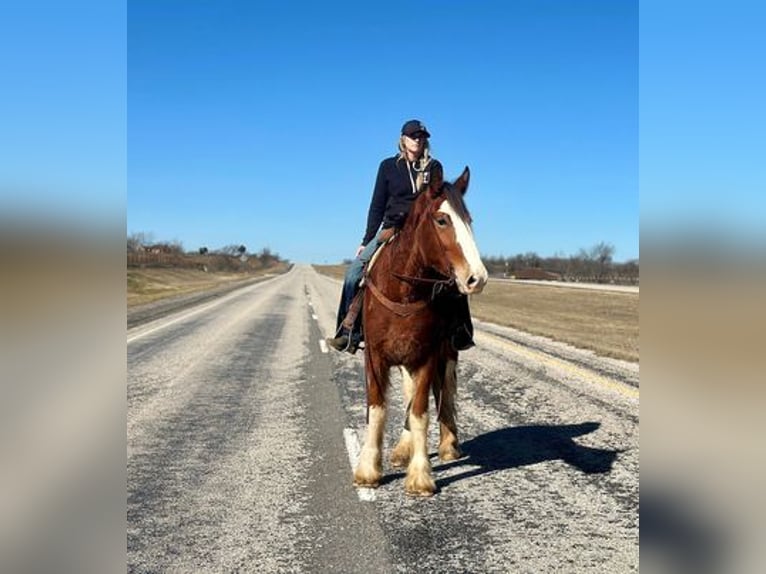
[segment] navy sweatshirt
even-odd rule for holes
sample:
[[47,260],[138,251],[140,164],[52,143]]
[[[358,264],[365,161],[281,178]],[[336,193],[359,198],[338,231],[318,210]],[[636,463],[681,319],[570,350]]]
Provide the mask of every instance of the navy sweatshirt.
[[[375,185],[369,209],[365,235],[362,241],[362,245],[366,245],[374,238],[382,224],[382,228],[395,227],[402,227],[415,198],[412,181],[417,182],[417,173],[412,167],[410,163],[403,159],[399,160],[397,155],[383,160],[379,167]],[[442,167],[439,161],[432,158],[427,168],[431,179],[435,177],[442,178]]]

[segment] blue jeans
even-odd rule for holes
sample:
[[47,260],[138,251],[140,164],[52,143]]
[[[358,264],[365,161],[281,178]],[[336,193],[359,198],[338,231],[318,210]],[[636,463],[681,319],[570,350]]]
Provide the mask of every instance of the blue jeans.
[[[353,299],[359,288],[359,284],[362,278],[364,267],[372,257],[380,243],[376,235],[365,247],[357,258],[352,261],[345,274],[344,281],[337,319],[336,326],[336,332],[340,331],[342,322],[346,315]],[[361,312],[355,324],[356,329],[360,323]]]

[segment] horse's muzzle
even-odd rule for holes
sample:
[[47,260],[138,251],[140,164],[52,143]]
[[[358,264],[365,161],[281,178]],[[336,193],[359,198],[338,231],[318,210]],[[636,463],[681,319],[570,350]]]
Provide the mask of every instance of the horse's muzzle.
[[475,271],[464,274],[460,274],[456,277],[456,281],[459,291],[465,295],[469,295],[481,293],[488,280],[488,274],[485,268]]

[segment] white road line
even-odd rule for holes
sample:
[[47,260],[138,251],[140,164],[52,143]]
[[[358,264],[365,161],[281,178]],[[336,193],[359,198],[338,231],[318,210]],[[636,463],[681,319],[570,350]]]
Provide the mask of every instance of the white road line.
[[[226,295],[222,296],[203,306],[195,307],[188,313],[178,316],[171,320],[164,322],[146,330],[142,330],[141,326],[135,327],[128,332],[138,330],[141,331],[132,336],[128,336],[127,341],[128,344],[137,340],[145,336],[155,332],[200,313],[213,308],[221,304],[241,295],[244,290],[254,290],[259,289],[274,280],[260,281],[256,283],[238,288]],[[161,318],[156,321],[162,321]]]
[[229,300],[232,297],[224,297],[202,307],[197,307],[193,310],[185,314],[179,316],[169,321],[160,324],[154,327],[136,334],[127,338],[127,342],[128,344],[145,336],[187,319],[188,318],[217,306],[224,302]]
[[[360,447],[358,441],[356,433],[353,429],[345,428],[344,431],[344,438],[352,471],[353,472],[357,465],[360,451]],[[371,502],[376,500],[375,490],[370,488],[356,488],[358,496],[361,501]]]
[[312,314],[312,318],[317,321],[318,321],[318,316],[316,314]]
[[320,349],[322,353],[326,354],[329,350],[327,345],[324,339],[320,339],[319,342]]

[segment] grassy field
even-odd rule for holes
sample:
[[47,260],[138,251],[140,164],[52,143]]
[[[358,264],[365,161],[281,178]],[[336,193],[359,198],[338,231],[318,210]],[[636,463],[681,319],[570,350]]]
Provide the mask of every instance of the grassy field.
[[[578,347],[592,350],[601,355],[635,362],[639,362],[639,322],[638,318],[639,298],[638,293],[627,293],[514,283],[494,282],[490,281],[483,293],[471,298],[471,308],[473,316],[482,320],[516,328],[529,333],[546,336]],[[316,266],[318,272],[341,279],[346,266]]]
[[127,273],[127,302],[129,308],[134,306],[152,302],[170,297],[206,291],[237,282],[241,282],[270,273],[280,273],[286,271],[286,267],[283,263],[281,266],[269,268],[258,272],[248,273],[212,273],[199,270],[176,268],[128,268]]

